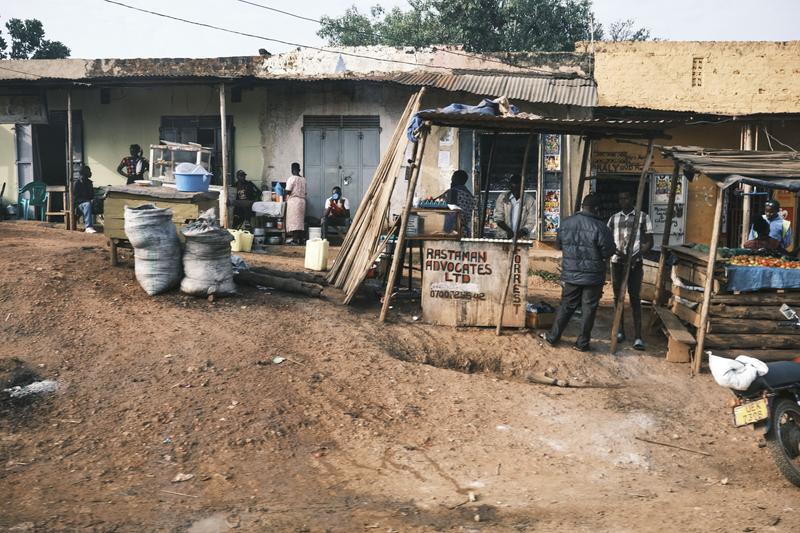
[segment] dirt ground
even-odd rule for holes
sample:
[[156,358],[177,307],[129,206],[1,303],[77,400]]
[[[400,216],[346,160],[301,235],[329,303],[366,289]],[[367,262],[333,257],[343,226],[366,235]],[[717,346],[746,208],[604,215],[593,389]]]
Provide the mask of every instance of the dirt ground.
[[[534,333],[514,331],[497,338],[491,330],[435,327],[413,320],[418,311],[411,303],[397,306],[386,325],[377,324],[378,304],[366,297],[344,308],[336,291],[326,290],[322,300],[242,287],[240,295],[210,302],[173,292],[149,298],[135,281],[131,255],[112,268],[104,238],[26,223],[0,222],[0,377],[34,373],[59,383],[55,393],[32,403],[0,402],[0,531],[154,531],[427,532],[618,531],[799,531],[800,492],[782,478],[753,430],[732,428],[727,393],[706,374],[690,379],[688,366],[666,363],[663,338],[649,338],[649,353],[634,352],[627,343],[617,356],[608,355],[609,299],[597,322],[595,353],[581,354],[568,347],[544,347]],[[283,248],[270,255],[242,254],[247,261],[287,269],[302,268],[302,249]],[[584,388],[556,388],[526,382],[527,374],[546,371]],[[533,278],[530,297],[557,301],[558,286]],[[637,436],[708,452],[709,456],[647,443]]]

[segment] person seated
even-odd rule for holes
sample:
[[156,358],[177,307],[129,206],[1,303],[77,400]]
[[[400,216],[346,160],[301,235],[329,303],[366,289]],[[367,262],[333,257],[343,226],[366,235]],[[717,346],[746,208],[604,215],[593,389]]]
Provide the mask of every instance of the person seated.
[[471,237],[473,211],[475,204],[475,200],[473,194],[466,186],[469,176],[464,170],[456,170],[451,177],[451,184],[450,188],[438,197],[444,200],[449,204],[458,206],[460,210],[462,236],[467,237]]
[[252,216],[252,207],[254,202],[260,200],[261,196],[261,190],[254,184],[246,179],[247,173],[241,169],[236,172],[236,194],[233,202],[234,208],[234,215],[235,219],[242,223],[249,220]]
[[509,177],[508,190],[500,194],[495,202],[494,218],[498,227],[506,233],[508,239],[512,239],[516,233],[517,238],[532,239],[536,237],[537,215],[537,207],[532,195],[525,194],[520,198],[521,175],[513,174]]
[[325,202],[325,208],[323,216],[321,219],[321,225],[323,238],[326,238],[328,226],[347,226],[350,216],[350,208],[348,199],[342,196],[342,192],[340,186],[333,186],[331,195]]
[[782,242],[770,236],[770,224],[768,220],[762,217],[760,217],[754,220],[750,234],[750,239],[743,244],[743,248],[754,250],[778,250],[782,249]]
[[80,178],[74,180],[73,187],[73,202],[77,212],[80,212],[84,219],[85,229],[85,233],[97,233],[93,226],[93,213],[94,187],[91,179],[92,173],[89,166],[83,166],[80,170]]

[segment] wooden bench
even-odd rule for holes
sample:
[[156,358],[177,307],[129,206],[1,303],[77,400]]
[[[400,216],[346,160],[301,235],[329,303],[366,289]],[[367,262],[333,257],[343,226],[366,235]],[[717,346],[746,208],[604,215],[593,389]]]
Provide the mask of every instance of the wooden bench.
[[660,319],[669,338],[668,345],[667,360],[671,362],[690,362],[690,350],[696,345],[696,341],[694,337],[674,314],[666,308],[660,307],[655,307],[654,310]]

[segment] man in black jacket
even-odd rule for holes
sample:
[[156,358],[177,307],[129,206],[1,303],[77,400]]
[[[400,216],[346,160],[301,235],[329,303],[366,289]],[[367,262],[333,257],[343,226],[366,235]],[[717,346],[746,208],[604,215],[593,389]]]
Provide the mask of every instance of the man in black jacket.
[[555,345],[560,339],[562,334],[574,312],[580,304],[582,311],[582,321],[581,330],[574,347],[580,351],[588,351],[590,338],[596,312],[605,282],[607,263],[616,250],[612,232],[604,222],[597,215],[598,199],[591,194],[583,199],[581,211],[563,220],[558,231],[557,247],[562,250],[562,300],[554,325],[548,334],[543,335],[543,339],[550,345]]

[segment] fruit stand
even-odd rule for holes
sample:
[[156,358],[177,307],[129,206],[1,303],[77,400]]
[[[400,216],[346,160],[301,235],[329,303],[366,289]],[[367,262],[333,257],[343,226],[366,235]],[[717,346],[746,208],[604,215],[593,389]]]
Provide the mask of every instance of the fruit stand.
[[[663,155],[676,161],[673,182],[684,172],[690,180],[697,174],[707,175],[717,186],[712,238],[709,246],[672,246],[667,248],[674,260],[670,269],[663,253],[656,282],[655,314],[660,318],[669,337],[673,361],[677,352],[693,357],[693,371],[699,373],[705,348],[714,348],[714,354],[739,355],[743,353],[766,360],[794,359],[800,343],[800,330],[790,327],[779,310],[781,305],[800,305],[800,260],[773,251],[720,248],[719,243],[721,230],[725,190],[733,186],[748,185],[768,190],[780,189],[796,192],[800,191],[800,159],[796,152],[773,152],[717,150],[694,147],[661,147]],[[665,298],[666,279],[671,279],[671,298]]]

